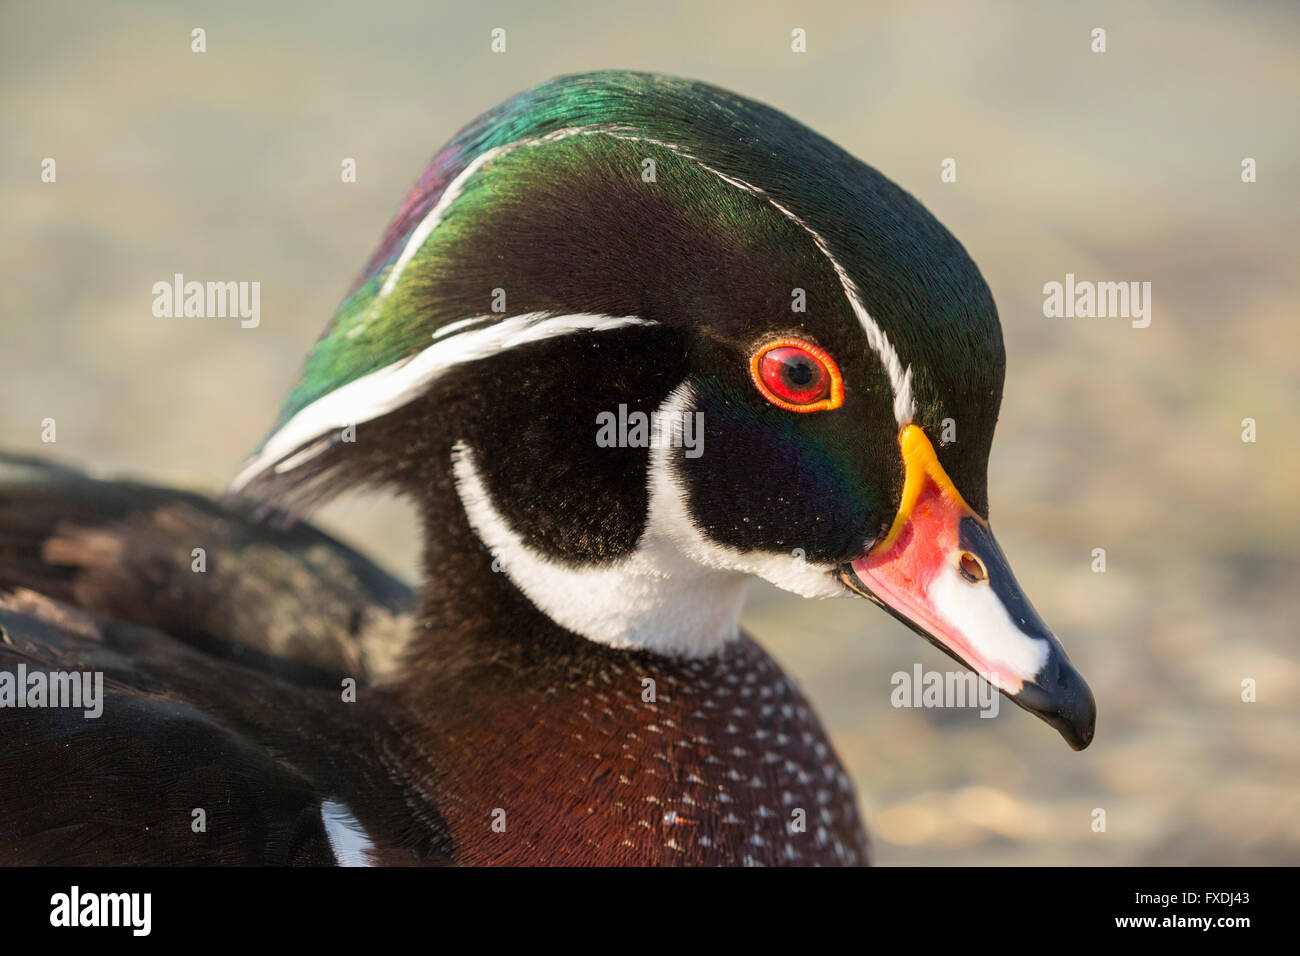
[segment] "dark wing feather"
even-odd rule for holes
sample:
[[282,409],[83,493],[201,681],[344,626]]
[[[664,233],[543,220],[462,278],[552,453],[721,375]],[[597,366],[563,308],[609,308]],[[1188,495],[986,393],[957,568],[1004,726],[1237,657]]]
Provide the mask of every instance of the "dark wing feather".
[[[195,494],[134,483],[96,480],[75,471],[32,460],[0,455],[0,591],[23,587],[94,614],[157,629],[213,653],[242,659],[257,658],[307,679],[341,673],[365,679],[385,670],[409,629],[410,589],[358,554],[305,523],[286,528],[254,519],[249,512]],[[194,549],[204,549],[205,572],[194,571]]]
[[[195,495],[131,483],[105,482],[40,462],[0,456],[0,674],[82,672],[103,674],[102,714],[91,718],[78,708],[0,706],[0,864],[332,864],[335,860],[322,815],[321,802],[335,798],[358,811],[382,863],[440,862],[439,825],[412,831],[409,793],[380,755],[398,749],[381,691],[366,685],[391,659],[409,625],[409,589],[350,550],[308,526],[281,529],[255,521],[243,511]],[[359,704],[342,701],[341,678],[354,677],[363,688]],[[207,571],[192,570],[192,550],[206,549]]]

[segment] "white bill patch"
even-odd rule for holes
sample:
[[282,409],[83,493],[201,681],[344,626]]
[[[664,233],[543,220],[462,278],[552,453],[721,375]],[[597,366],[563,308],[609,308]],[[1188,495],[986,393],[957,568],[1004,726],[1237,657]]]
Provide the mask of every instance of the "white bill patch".
[[1018,693],[1022,682],[1032,682],[1046,664],[1050,653],[1049,641],[1027,635],[1010,616],[1001,600],[987,583],[973,584],[963,579],[955,567],[945,567],[930,583],[928,592],[933,610],[945,624],[966,641],[974,653],[987,663],[994,673],[980,673],[991,683],[1009,693]]

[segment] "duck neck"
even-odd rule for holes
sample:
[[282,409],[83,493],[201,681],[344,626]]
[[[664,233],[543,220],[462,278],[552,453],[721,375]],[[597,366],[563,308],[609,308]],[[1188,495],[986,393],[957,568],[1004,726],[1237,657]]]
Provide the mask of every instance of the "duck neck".
[[425,506],[425,579],[418,596],[419,626],[391,690],[396,701],[393,746],[411,786],[444,818],[455,858],[467,863],[547,862],[602,865],[664,863],[843,863],[865,861],[865,843],[853,791],[812,709],[777,663],[742,634],[704,657],[672,656],[635,648],[618,648],[574,633],[540,610],[504,571],[492,569],[493,559],[475,532],[448,481],[447,494],[434,497]]
[[[476,864],[537,862],[579,865],[793,863],[856,863],[866,861],[866,847],[853,789],[810,705],[773,659],[743,635],[708,657],[687,658],[609,647],[571,633],[537,610],[503,573],[473,574],[459,567],[420,591],[421,626],[396,687],[399,739],[407,779],[429,805],[439,808],[457,861]],[[430,569],[444,568],[449,538],[431,549]]]

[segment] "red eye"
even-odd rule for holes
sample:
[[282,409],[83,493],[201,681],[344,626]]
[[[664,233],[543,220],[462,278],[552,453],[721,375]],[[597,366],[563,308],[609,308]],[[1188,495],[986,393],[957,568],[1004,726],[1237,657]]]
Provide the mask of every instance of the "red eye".
[[751,376],[755,385],[768,401],[784,409],[800,412],[810,412],[838,408],[843,402],[843,384],[838,367],[828,354],[815,346],[797,339],[781,339],[764,344],[751,357]]

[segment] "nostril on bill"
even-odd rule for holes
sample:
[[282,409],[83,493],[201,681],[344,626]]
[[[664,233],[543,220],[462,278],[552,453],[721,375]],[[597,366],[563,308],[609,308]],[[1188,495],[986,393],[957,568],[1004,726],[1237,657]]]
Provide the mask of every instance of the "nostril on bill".
[[959,559],[959,571],[968,582],[977,583],[987,580],[988,575],[983,563],[976,555],[968,551],[963,551]]

